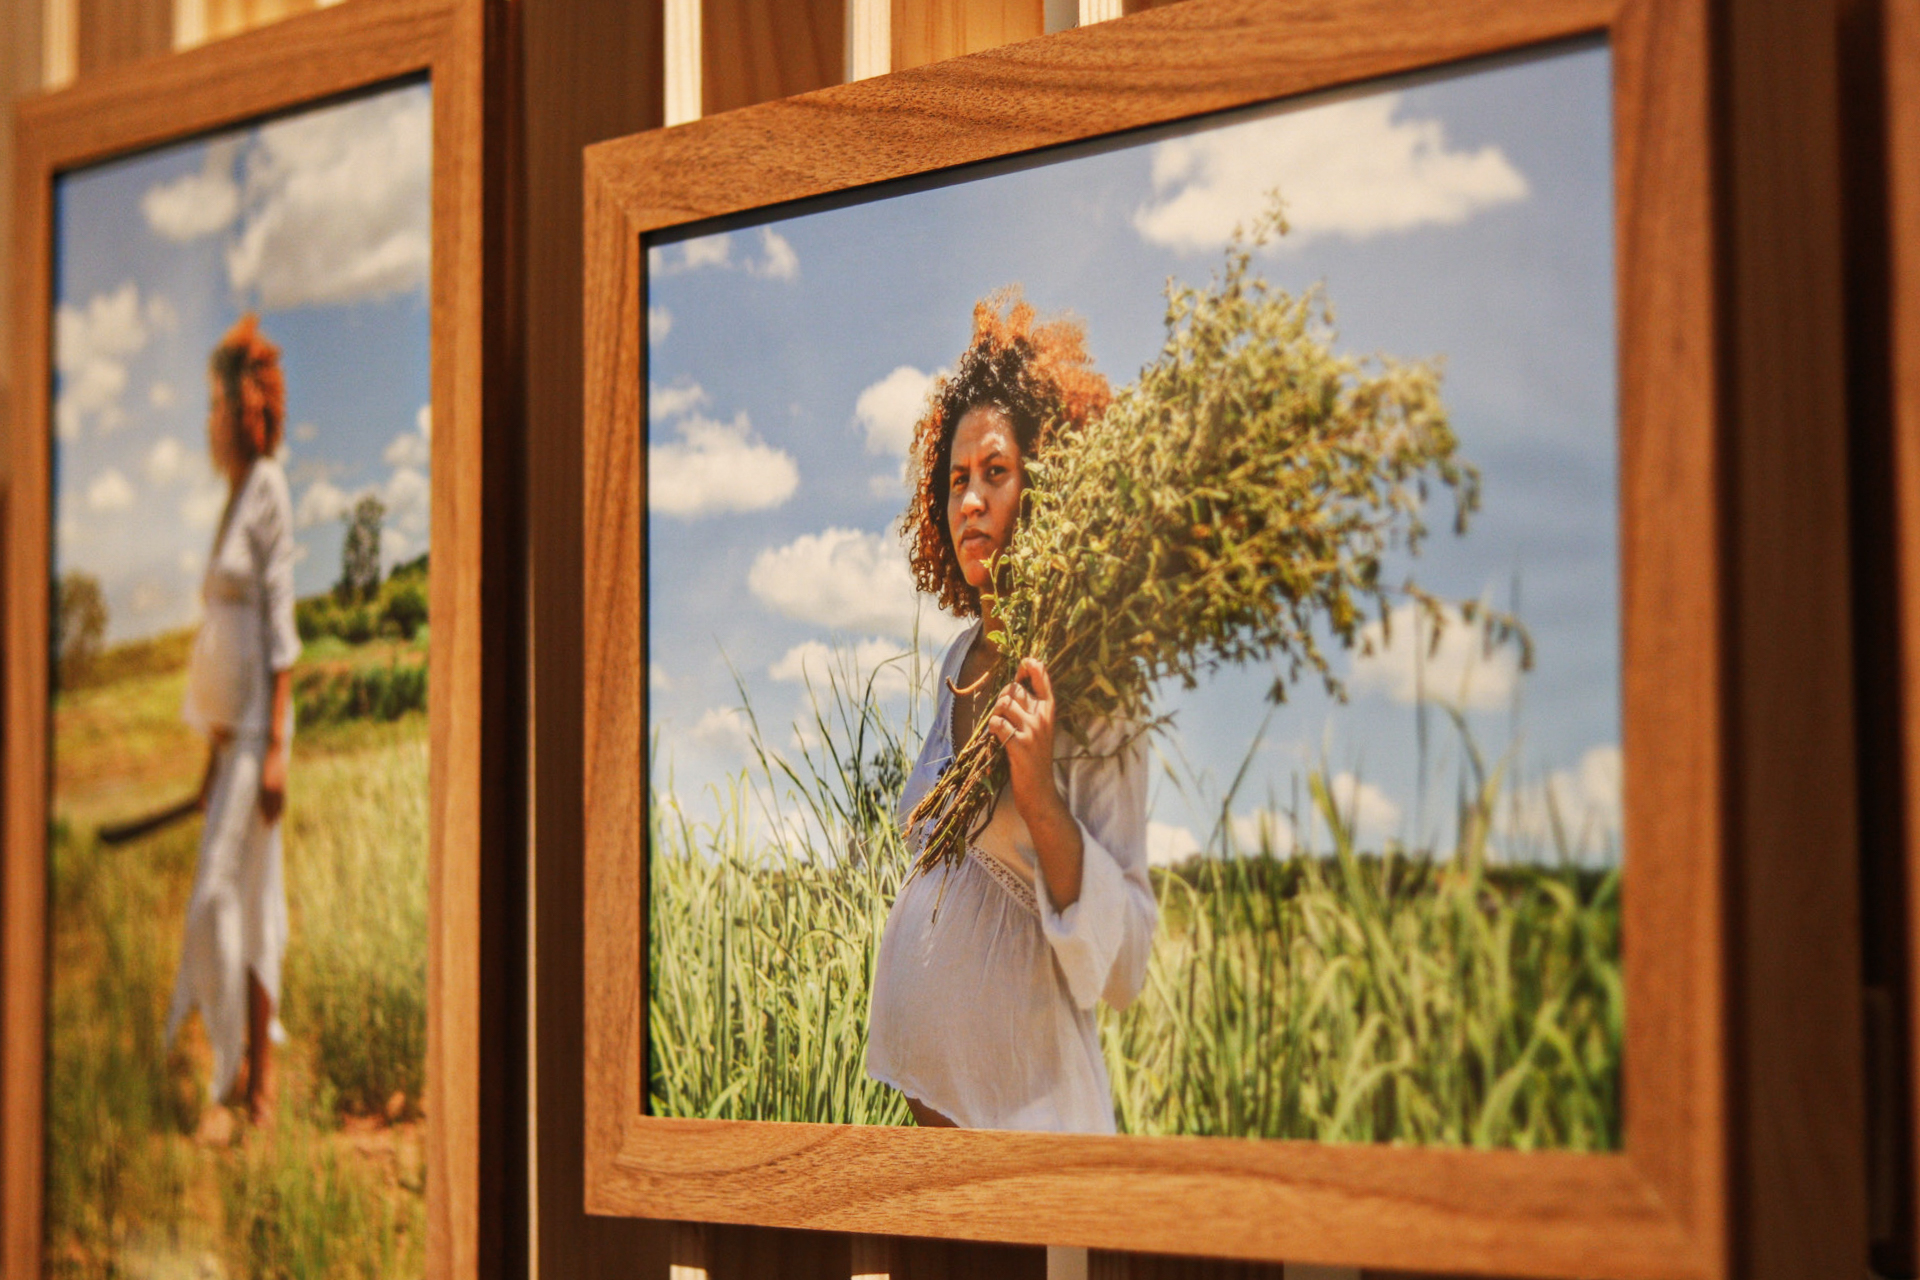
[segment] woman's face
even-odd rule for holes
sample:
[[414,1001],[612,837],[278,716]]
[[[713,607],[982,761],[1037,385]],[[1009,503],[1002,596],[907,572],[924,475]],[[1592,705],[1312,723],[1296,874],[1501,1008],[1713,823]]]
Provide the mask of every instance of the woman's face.
[[242,455],[237,441],[233,439],[233,415],[228,411],[221,381],[217,376],[209,376],[209,413],[207,426],[210,455],[216,469],[231,478]]
[[967,411],[956,428],[952,444],[948,482],[947,516],[950,534],[962,573],[969,585],[978,590],[989,584],[989,562],[1008,546],[1017,518],[1024,481],[1020,448],[1007,417],[997,408],[983,406]]

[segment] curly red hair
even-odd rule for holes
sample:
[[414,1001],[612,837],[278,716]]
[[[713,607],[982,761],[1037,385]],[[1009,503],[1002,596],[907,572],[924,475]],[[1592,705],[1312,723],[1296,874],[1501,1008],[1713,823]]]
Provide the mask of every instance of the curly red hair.
[[210,356],[209,369],[217,395],[215,411],[224,415],[223,429],[212,433],[216,465],[226,470],[230,459],[242,464],[277,452],[283,439],[285,388],[278,347],[260,333],[257,315],[248,312],[227,332]]
[[990,406],[1005,415],[1025,461],[1037,457],[1061,426],[1079,426],[1103,412],[1111,400],[1111,388],[1086,353],[1084,324],[1068,315],[1036,323],[1036,314],[1016,284],[980,300],[974,307],[972,338],[954,373],[939,380],[930,392],[927,409],[916,425],[909,454],[914,470],[913,493],[901,527],[916,588],[936,598],[943,609],[963,619],[980,614],[978,592],[966,582],[954,549],[947,517],[947,484],[953,438],[960,420],[973,409]]

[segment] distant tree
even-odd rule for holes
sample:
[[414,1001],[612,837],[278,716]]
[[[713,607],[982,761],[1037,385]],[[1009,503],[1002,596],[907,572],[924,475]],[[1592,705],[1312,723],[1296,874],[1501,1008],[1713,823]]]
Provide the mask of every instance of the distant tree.
[[427,621],[429,607],[426,594],[414,582],[404,582],[396,588],[390,583],[388,589],[389,593],[382,613],[383,621],[392,624],[406,640],[413,641],[421,625]]
[[70,686],[86,678],[102,648],[108,622],[108,610],[98,579],[84,572],[70,571],[59,580],[56,590],[55,631],[54,641],[57,683],[61,686]]
[[342,547],[341,577],[335,588],[336,598],[343,604],[373,601],[380,584],[380,536],[385,507],[378,497],[370,494],[359,499],[350,515],[343,517],[348,526]]

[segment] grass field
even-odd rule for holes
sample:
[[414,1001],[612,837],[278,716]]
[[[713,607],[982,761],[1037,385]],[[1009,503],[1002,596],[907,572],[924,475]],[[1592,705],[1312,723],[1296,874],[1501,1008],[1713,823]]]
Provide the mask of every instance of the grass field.
[[[424,1088],[428,735],[423,711],[302,724],[293,741],[283,845],[292,934],[283,969],[279,1120],[270,1133],[245,1132],[231,1149],[202,1148],[191,1138],[203,1110],[211,1058],[194,1017],[171,1053],[162,1041],[199,837],[197,819],[116,848],[95,840],[98,825],[155,810],[194,792],[206,750],[181,722],[184,644],[149,642],[143,651],[101,663],[100,678],[56,698],[48,1087],[47,1274],[76,1277],[389,1277],[424,1273]],[[418,667],[424,660],[424,632],[414,641],[313,648],[294,680],[343,680],[349,670]]]
[[[1311,851],[1239,848],[1226,821],[1200,856],[1151,872],[1161,919],[1143,995],[1123,1012],[1100,1007],[1100,1028],[1121,1132],[1597,1150],[1618,1148],[1624,1004],[1619,965],[1619,870],[1498,861],[1490,834],[1504,795],[1501,769],[1474,769],[1463,788],[1454,847],[1431,856],[1356,847],[1349,823],[1318,774],[1305,781],[1326,840]],[[818,1122],[910,1123],[902,1098],[865,1076],[867,998],[881,927],[910,862],[891,814],[919,730],[895,721],[869,693],[838,679],[819,691],[803,749],[776,753],[754,723],[756,766],[693,804],[674,799],[671,777],[653,779],[650,834],[649,1031],[650,1106],[656,1114]]]

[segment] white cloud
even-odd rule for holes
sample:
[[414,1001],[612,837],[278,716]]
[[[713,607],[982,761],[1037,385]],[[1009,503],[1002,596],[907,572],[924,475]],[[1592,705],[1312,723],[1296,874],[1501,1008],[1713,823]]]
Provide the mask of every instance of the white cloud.
[[309,443],[318,437],[318,429],[316,425],[310,422],[303,422],[294,427],[292,433],[295,440],[302,443]]
[[762,510],[782,505],[798,487],[798,469],[791,455],[758,439],[743,411],[729,424],[696,415],[677,423],[678,442],[648,446],[648,494],[650,508],[657,513],[686,517],[717,513]]
[[260,305],[273,309],[379,298],[425,286],[430,250],[431,108],[425,91],[402,91],[305,112],[263,125],[247,155],[239,231],[226,253],[230,283],[242,293],[257,293]]
[[870,476],[868,480],[868,490],[872,497],[881,500],[897,500],[909,494],[911,482],[906,461],[904,458],[899,468],[895,473]]
[[177,439],[171,436],[165,436],[158,440],[148,452],[142,464],[143,472],[151,485],[159,487],[171,484],[185,473],[188,457],[187,452]]
[[430,436],[417,430],[404,432],[394,437],[383,452],[383,459],[390,466],[424,468],[429,466],[431,458],[431,445]]
[[1488,651],[1481,625],[1465,620],[1455,607],[1444,606],[1438,647],[1433,649],[1433,626],[1420,608],[1406,603],[1391,610],[1391,643],[1378,619],[1363,625],[1352,662],[1351,682],[1356,692],[1379,692],[1402,704],[1412,705],[1421,699],[1463,710],[1494,710],[1508,705],[1520,674],[1518,655],[1513,645],[1502,645]]
[[648,309],[648,335],[650,343],[659,343],[667,337],[671,330],[673,322],[671,312],[664,306],[650,305]]
[[1241,854],[1256,855],[1264,850],[1283,857],[1294,851],[1296,840],[1293,824],[1286,814],[1264,808],[1233,815],[1230,824],[1235,846]]
[[150,297],[143,306],[137,286],[129,281],[113,292],[96,294],[82,307],[70,303],[59,306],[55,319],[55,363],[60,379],[56,410],[57,431],[64,440],[78,438],[86,415],[92,414],[100,431],[112,431],[126,422],[120,400],[128,384],[127,359],[146,347],[153,330],[178,323],[172,308],[161,299]]
[[386,509],[386,529],[399,529],[417,536],[425,536],[430,512],[431,486],[426,476],[409,466],[401,466],[394,471],[379,495]]
[[196,486],[181,503],[180,511],[183,520],[190,529],[212,529],[218,521],[227,500],[227,492],[225,486],[215,480],[209,479]]
[[685,269],[691,270],[709,266],[724,266],[730,264],[731,238],[729,234],[721,234],[685,241],[682,247],[682,264]]
[[1202,851],[1195,836],[1186,827],[1158,822],[1149,822],[1146,839],[1149,864],[1157,866],[1175,865]]
[[833,527],[821,533],[803,535],[786,545],[761,551],[748,572],[748,587],[762,604],[784,616],[835,631],[908,639],[913,635],[917,612],[920,637],[938,644],[958,633],[961,624],[915,593],[902,547],[887,535]]
[[808,684],[823,692],[837,675],[844,683],[850,682],[854,692],[863,692],[871,679],[874,692],[882,696],[905,693],[909,689],[910,656],[899,641],[877,637],[859,641],[851,646],[831,646],[818,640],[807,641],[793,647],[769,667],[769,674],[774,680]]
[[929,374],[903,364],[861,391],[855,402],[854,420],[864,431],[868,453],[905,456],[911,444],[914,428],[926,409],[927,397],[938,374]]
[[758,275],[784,281],[795,280],[799,273],[799,259],[790,242],[770,228],[762,228],[761,235],[762,259],[757,263],[749,265],[749,270]]
[[165,239],[177,242],[190,241],[229,227],[239,209],[240,190],[233,176],[237,143],[228,141],[209,145],[201,170],[148,189],[141,199],[141,209],[151,230]]
[[[734,241],[731,233],[721,233],[689,240],[675,246],[659,246],[650,250],[648,269],[651,275],[664,277],[707,268],[742,269],[755,276],[786,281],[797,279],[800,266],[797,254],[788,240],[770,228],[762,228],[759,237],[759,255],[737,260],[733,253]],[[662,310],[663,322],[656,334],[654,313],[649,311],[649,337],[656,341],[665,337],[672,318]]]
[[415,544],[412,539],[405,531],[389,526],[382,529],[380,541],[380,555],[383,571],[390,571],[397,564],[411,558],[415,551]]
[[1469,151],[1449,148],[1441,120],[1400,117],[1401,94],[1376,92],[1158,144],[1152,152],[1153,201],[1135,211],[1134,226],[1147,241],[1183,252],[1217,252],[1238,225],[1246,224],[1266,210],[1270,191],[1281,191],[1291,231],[1285,243],[1298,245],[1322,236],[1341,236],[1355,240],[1432,225],[1456,225],[1479,211],[1527,197],[1528,182],[1496,145]]
[[697,384],[681,384],[671,385],[649,384],[649,419],[654,422],[663,422],[709,404],[708,394]]
[[118,470],[109,468],[96,476],[87,487],[85,499],[88,510],[97,513],[124,511],[132,506],[135,496],[132,486]]
[[1513,788],[1511,805],[1498,816],[1499,833],[1510,841],[1522,842],[1540,850],[1557,852],[1560,838],[1566,841],[1566,852],[1577,859],[1618,848],[1621,836],[1623,755],[1618,744],[1604,744],[1588,749],[1574,768],[1553,771],[1541,783]]
[[649,689],[653,691],[666,691],[671,689],[673,683],[663,666],[658,661],[649,661]]
[[148,400],[150,406],[157,409],[164,409],[172,406],[176,399],[176,393],[171,383],[164,381],[156,381],[149,387]]
[[1399,835],[1402,808],[1378,787],[1362,781],[1351,771],[1341,771],[1330,780],[1328,790],[1341,821],[1354,832],[1356,840],[1365,845],[1376,845],[1386,838]]
[[707,710],[693,728],[692,736],[696,741],[708,746],[745,752],[750,744],[750,723],[746,715],[737,707],[717,707]]
[[296,528],[304,529],[339,520],[352,508],[355,498],[323,478],[311,484],[301,498],[296,508],[295,519]]

